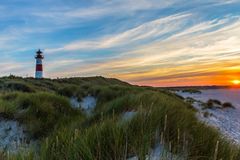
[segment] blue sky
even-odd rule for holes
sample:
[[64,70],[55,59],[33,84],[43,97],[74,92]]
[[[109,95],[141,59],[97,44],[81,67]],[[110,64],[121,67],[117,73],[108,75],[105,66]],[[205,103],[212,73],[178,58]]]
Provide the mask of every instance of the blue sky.
[[[34,76],[34,52],[39,48],[43,49],[45,55],[44,66],[45,76],[50,78],[77,76],[91,76],[98,75],[118,78],[135,84],[160,86],[179,85],[223,84],[229,80],[239,78],[240,68],[238,61],[240,57],[240,0],[197,0],[193,1],[183,0],[72,0],[43,0],[39,1],[25,0],[0,1],[0,51],[1,55],[0,64],[0,76],[12,74],[23,76]],[[221,81],[224,76],[229,78]]]

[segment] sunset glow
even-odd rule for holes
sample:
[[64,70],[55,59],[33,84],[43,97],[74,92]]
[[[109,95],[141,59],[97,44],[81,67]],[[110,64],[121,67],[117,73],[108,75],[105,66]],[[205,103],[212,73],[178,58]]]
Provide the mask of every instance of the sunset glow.
[[235,85],[240,85],[240,80],[234,80],[232,81],[231,82]]

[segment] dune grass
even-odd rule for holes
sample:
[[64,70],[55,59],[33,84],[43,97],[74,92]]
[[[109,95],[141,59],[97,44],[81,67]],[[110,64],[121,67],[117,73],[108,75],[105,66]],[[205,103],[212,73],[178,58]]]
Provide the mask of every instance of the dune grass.
[[81,111],[75,110],[71,107],[68,99],[62,96],[57,95],[49,93],[42,92],[36,93],[30,93],[14,92],[12,93],[5,93],[0,96],[0,114],[4,116],[4,118],[13,119],[17,120],[22,123],[26,126],[28,131],[32,136],[36,138],[47,135],[49,133],[54,129],[54,127],[62,123],[63,121],[67,121],[73,117],[77,115],[81,115]]
[[[80,159],[87,160],[113,160],[126,159],[133,156],[137,156],[143,160],[157,144],[164,145],[166,149],[184,159],[197,160],[214,160],[218,159],[229,160],[236,160],[240,159],[240,151],[239,146],[233,144],[224,139],[217,130],[198,121],[195,115],[195,111],[189,103],[185,103],[182,99],[165,90],[161,90],[149,87],[142,87],[132,86],[123,82],[112,79],[105,79],[100,76],[95,78],[78,78],[36,81],[32,79],[26,79],[14,78],[14,81],[23,81],[30,84],[33,88],[37,88],[40,82],[43,87],[40,92],[28,93],[11,91],[1,93],[0,100],[0,114],[9,114],[9,117],[15,118],[27,126],[28,130],[36,138],[41,137],[41,145],[39,151],[33,151],[29,153],[20,153],[15,155],[11,155],[4,154],[3,158],[16,159],[23,159],[58,160],[63,159],[76,160]],[[95,96],[98,100],[97,106],[91,117],[86,116],[80,111],[71,108],[67,97],[75,96],[80,99],[89,94]],[[137,113],[131,120],[126,121],[122,121],[123,115],[127,111],[133,111]],[[19,112],[19,110],[24,110],[24,112]],[[48,93],[44,92],[48,89]]]
[[[71,129],[71,132],[67,129],[54,134],[50,141],[45,142],[41,154],[45,158],[51,154],[51,159],[57,159],[61,157],[65,159],[125,159],[134,155],[136,155],[142,160],[149,152],[150,149],[159,142],[174,153],[184,156],[187,154],[188,159],[213,159],[216,152],[216,144],[219,143],[217,154],[218,159],[239,159],[239,148],[225,141],[216,130],[201,123],[194,117],[194,111],[188,108],[185,103],[178,99],[157,92],[147,91],[146,92],[138,94],[130,98],[134,101],[125,101],[117,99],[112,101],[113,111],[117,108],[117,112],[103,112],[101,117],[96,115],[97,119],[94,123],[89,124],[84,127],[80,125],[79,128]],[[131,121],[124,123],[120,123],[121,115],[125,110],[127,108],[118,108],[123,104],[129,106],[135,105],[134,109],[139,113]],[[159,140],[161,136],[163,136],[163,140]],[[171,148],[168,147],[171,142]],[[108,103],[108,108],[110,107]]]

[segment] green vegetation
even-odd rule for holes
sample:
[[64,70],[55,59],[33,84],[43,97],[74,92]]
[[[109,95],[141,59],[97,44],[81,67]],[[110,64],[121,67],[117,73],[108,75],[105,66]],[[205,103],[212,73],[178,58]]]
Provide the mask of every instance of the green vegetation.
[[209,112],[204,112],[203,115],[206,119],[207,118],[210,116]]
[[218,100],[214,99],[210,99],[205,103],[203,105],[203,109],[207,109],[218,108],[215,106],[219,106],[217,107],[221,106],[222,103]]
[[188,97],[184,100],[188,103],[193,104],[195,101],[196,103],[196,100],[190,97]]
[[201,94],[201,91],[195,88],[186,88],[188,89],[183,89],[182,92],[187,92],[193,94],[197,94],[195,93],[200,94]]
[[236,108],[231,104],[233,103],[227,102],[226,102],[222,104],[222,107],[225,108]]
[[[63,159],[72,160],[90,160],[94,159],[99,160],[120,160],[137,155],[141,160],[145,158],[151,148],[160,143],[167,149],[180,157],[184,157],[191,160],[211,160],[216,158],[226,160],[236,160],[240,159],[240,148],[224,139],[218,131],[198,121],[195,115],[195,111],[192,106],[173,94],[165,90],[148,87],[143,87],[133,86],[115,79],[106,79],[102,77],[61,79],[49,80],[51,79],[35,80],[30,78],[26,79],[15,77],[6,77],[1,79],[0,104],[0,115],[8,119],[13,119],[17,120],[27,127],[27,130],[32,137],[41,140],[40,149],[29,152],[23,152],[16,154],[8,154],[4,152],[0,155],[0,159],[22,159],[59,160]],[[95,96],[98,101],[92,116],[86,116],[84,112],[71,108],[69,101],[69,97],[77,97],[79,100],[89,94]],[[123,115],[126,111],[135,111],[137,114],[128,121],[122,121]],[[13,84],[23,84],[25,87],[15,87],[5,84]],[[27,86],[28,90],[24,89]]]
[[222,103],[221,101],[214,99],[209,99],[207,102],[202,104],[203,105],[203,109],[209,109],[216,108],[220,109],[229,108],[234,108],[232,109],[236,108],[229,102],[226,102]]
[[33,137],[37,138],[46,135],[53,130],[55,126],[65,121],[66,122],[71,116],[76,116],[78,111],[72,109],[69,102],[67,98],[60,96],[48,93],[41,92],[37,93],[27,93],[14,92],[12,93],[3,93],[0,98],[1,98],[0,103],[0,112],[3,117],[10,119],[15,119],[24,124],[25,124],[29,132]]

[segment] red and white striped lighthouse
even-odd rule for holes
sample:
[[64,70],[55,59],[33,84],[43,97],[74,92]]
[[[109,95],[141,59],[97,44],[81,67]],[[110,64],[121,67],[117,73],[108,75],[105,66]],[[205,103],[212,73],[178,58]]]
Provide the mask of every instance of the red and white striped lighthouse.
[[35,60],[36,58],[36,68],[35,77],[36,79],[40,79],[43,78],[43,67],[42,60],[44,59],[43,52],[39,49],[36,53]]

